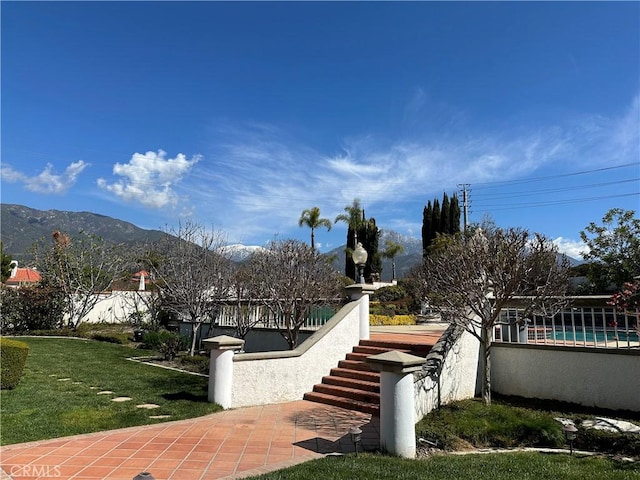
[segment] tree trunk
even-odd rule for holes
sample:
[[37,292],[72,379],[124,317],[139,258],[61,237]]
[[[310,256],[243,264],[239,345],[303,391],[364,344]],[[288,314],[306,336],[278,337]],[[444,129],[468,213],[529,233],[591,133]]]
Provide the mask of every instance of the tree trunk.
[[491,386],[490,367],[491,369],[490,360],[490,340],[489,335],[490,329],[483,326],[481,333],[480,351],[483,362],[482,389],[482,398],[485,405],[491,405]]
[[190,356],[194,356],[198,330],[199,330],[200,324],[199,322],[196,322],[192,323],[192,339],[190,351]]

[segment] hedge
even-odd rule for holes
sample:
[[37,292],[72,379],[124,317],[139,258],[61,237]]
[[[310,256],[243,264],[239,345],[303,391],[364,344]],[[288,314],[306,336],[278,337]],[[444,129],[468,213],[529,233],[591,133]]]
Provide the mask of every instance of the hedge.
[[19,341],[0,337],[0,358],[1,370],[0,383],[2,389],[13,389],[19,382],[23,373],[29,349],[27,344]]
[[393,316],[370,314],[369,317],[369,321],[370,325],[377,326],[388,326],[411,325],[416,325],[416,315],[397,315]]

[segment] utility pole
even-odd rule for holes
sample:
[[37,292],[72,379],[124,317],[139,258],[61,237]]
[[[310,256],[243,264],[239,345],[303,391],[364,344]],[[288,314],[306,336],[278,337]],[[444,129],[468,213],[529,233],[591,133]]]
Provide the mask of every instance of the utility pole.
[[464,230],[465,232],[468,228],[468,192],[467,188],[471,185],[467,183],[457,185],[461,188],[462,193],[463,207],[463,214]]

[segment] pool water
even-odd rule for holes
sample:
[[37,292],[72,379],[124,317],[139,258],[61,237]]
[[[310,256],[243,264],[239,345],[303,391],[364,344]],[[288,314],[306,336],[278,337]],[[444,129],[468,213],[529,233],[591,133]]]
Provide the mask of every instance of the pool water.
[[551,338],[556,340],[573,342],[574,340],[578,342],[604,342],[606,337],[606,342],[615,342],[617,337],[619,342],[638,342],[640,339],[638,334],[634,332],[616,332],[612,331],[602,332],[597,332],[589,331],[585,332],[581,330],[576,330],[574,339],[574,333],[571,329],[567,331],[556,331],[555,336],[552,334]]

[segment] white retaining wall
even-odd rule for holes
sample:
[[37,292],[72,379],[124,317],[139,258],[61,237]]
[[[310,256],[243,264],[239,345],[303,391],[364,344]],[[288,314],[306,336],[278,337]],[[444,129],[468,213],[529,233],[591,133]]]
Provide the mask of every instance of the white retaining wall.
[[427,357],[425,369],[414,374],[415,408],[415,419],[416,423],[433,410],[452,401],[473,398],[476,392],[476,381],[478,373],[479,341],[470,332],[464,331],[456,338],[454,326],[450,326]]
[[132,313],[136,312],[136,304],[142,313],[147,310],[140,298],[141,295],[151,295],[153,292],[141,291],[113,291],[108,293],[95,294],[99,298],[98,302],[90,312],[82,318],[82,322],[95,323],[122,323],[128,321]]
[[320,383],[321,379],[345,357],[360,340],[360,303],[369,299],[366,295],[364,299],[348,303],[320,330],[315,333],[300,346],[294,350],[281,352],[268,352],[236,354],[233,359],[232,408],[285,402],[303,399],[304,394],[311,391],[316,383]]
[[492,390],[500,394],[521,396],[529,398],[552,399],[601,408],[640,411],[640,350],[604,349],[573,347],[557,347],[526,345],[514,345],[493,343],[491,354],[491,374]]

